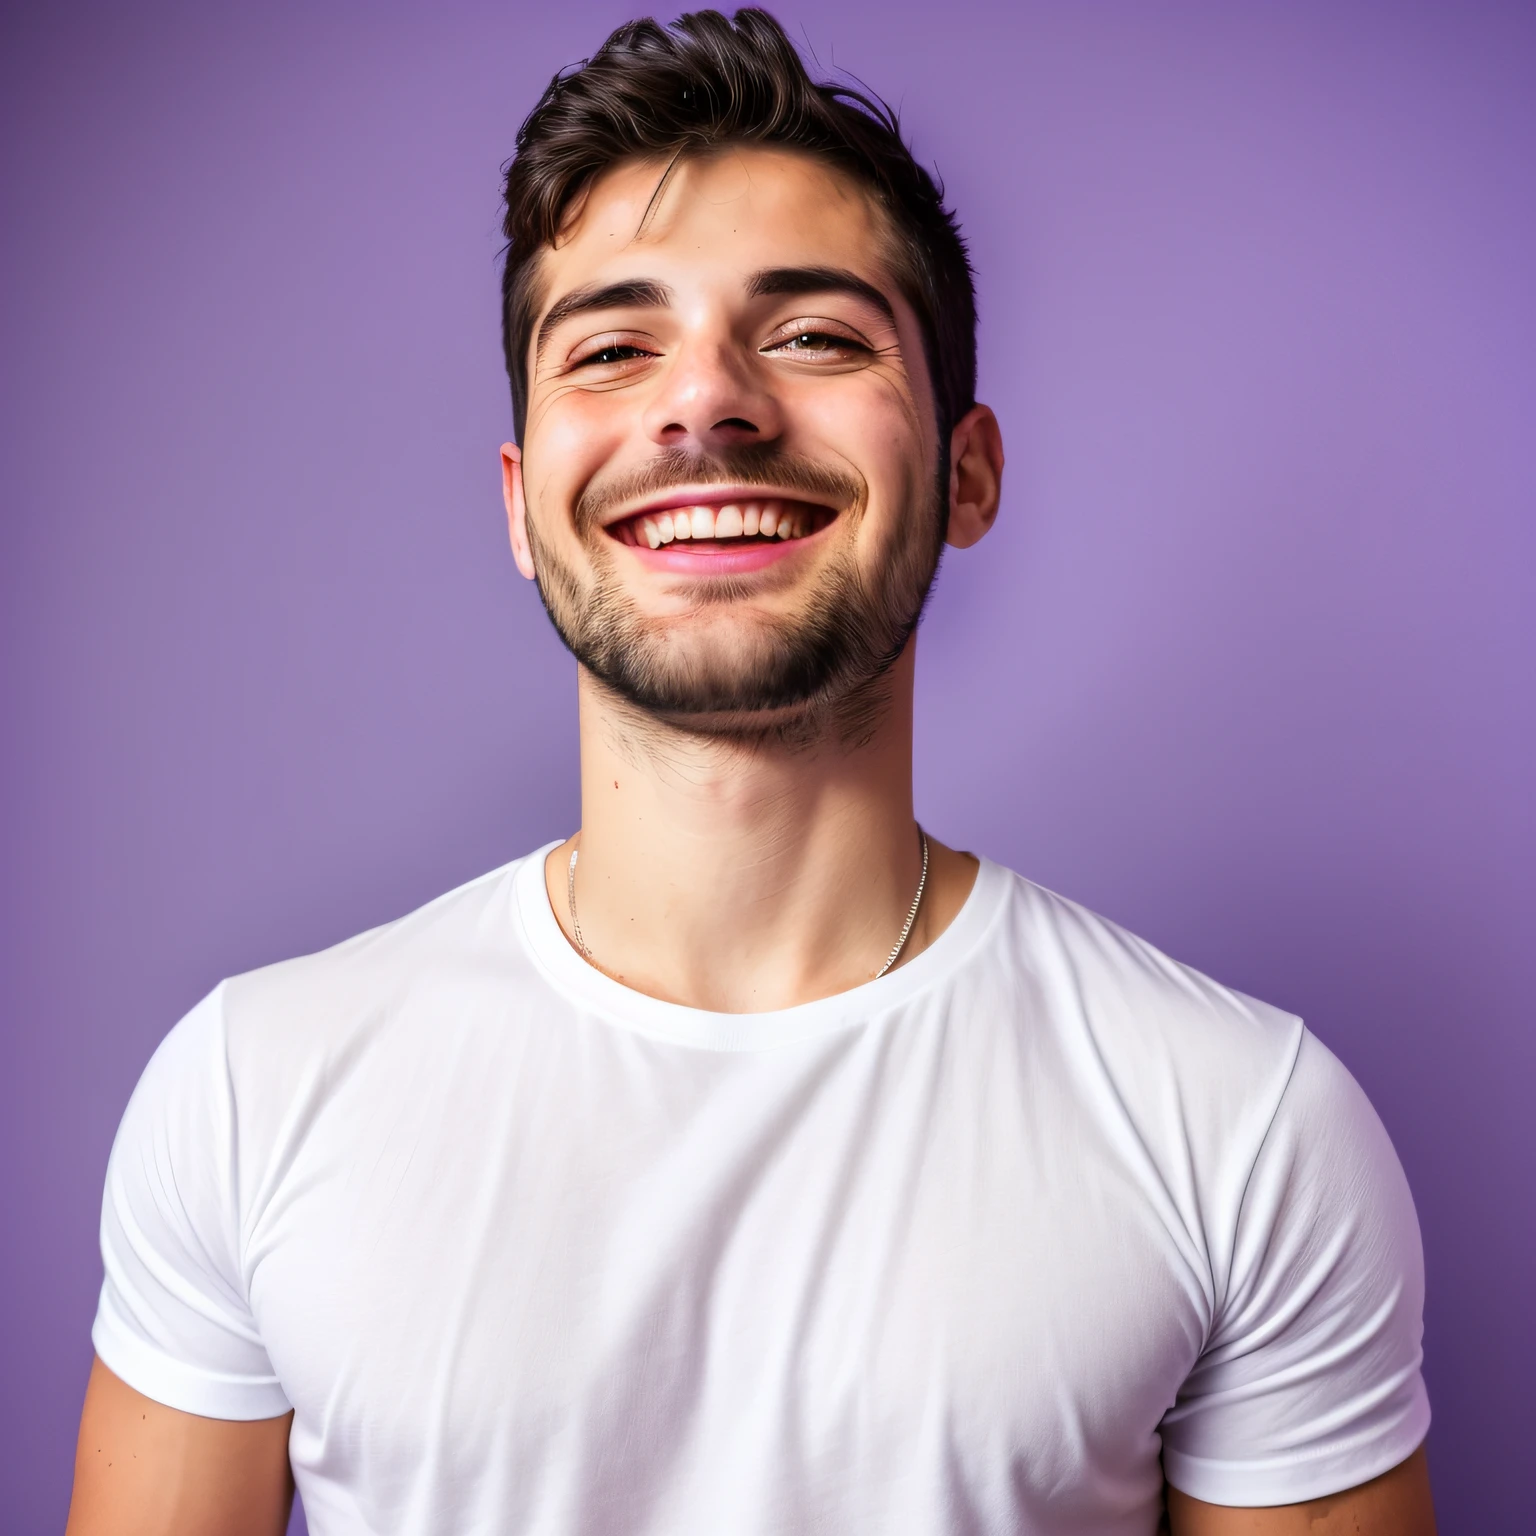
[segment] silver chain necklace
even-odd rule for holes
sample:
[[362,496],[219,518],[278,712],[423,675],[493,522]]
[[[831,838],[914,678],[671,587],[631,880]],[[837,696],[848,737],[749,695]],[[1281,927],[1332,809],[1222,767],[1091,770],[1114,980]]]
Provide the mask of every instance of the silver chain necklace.
[[[915,923],[925,891],[929,870],[929,842],[923,829],[919,826],[922,860],[920,879],[914,897],[897,941],[883,964],[872,979],[883,977],[894,965],[902,953]],[[567,890],[569,915],[576,946],[585,958],[598,969],[604,969],[596,960],[582,933],[577,912],[575,888],[575,876],[579,853],[579,845],[573,847],[568,864]]]

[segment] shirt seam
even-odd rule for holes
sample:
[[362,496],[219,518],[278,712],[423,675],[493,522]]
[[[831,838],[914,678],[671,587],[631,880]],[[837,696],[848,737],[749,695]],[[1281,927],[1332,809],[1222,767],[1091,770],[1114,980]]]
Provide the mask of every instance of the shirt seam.
[[[1262,1155],[1274,1131],[1281,1110],[1294,1078],[1303,1044],[1308,1032],[1305,1021],[1299,1020],[1284,1076],[1248,1165],[1241,1193],[1236,1203],[1227,1248],[1233,1259],[1228,1265],[1226,1279],[1219,1302],[1213,1310],[1211,1326],[1202,1346],[1203,1355],[1219,1332],[1229,1303],[1238,1245],[1238,1237],[1252,1184]],[[1215,1291],[1215,1278],[1213,1274],[1212,1286]]]

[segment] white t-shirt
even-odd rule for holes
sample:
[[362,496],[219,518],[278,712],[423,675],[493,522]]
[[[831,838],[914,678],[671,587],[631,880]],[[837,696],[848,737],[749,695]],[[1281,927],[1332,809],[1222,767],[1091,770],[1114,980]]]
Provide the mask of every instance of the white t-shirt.
[[106,1276],[93,1341],[106,1365],[148,1397],[199,1415],[248,1420],[295,1410],[290,1454],[313,1532],[560,1536],[1032,1533],[1152,1536],[1164,1480],[1210,1502],[1259,1505],[1303,1500],[1368,1480],[1411,1454],[1429,1425],[1420,1371],[1422,1263],[1412,1199],[1384,1130],[1351,1077],[1297,1019],[1210,982],[1093,914],[985,860],[966,906],[934,945],[886,977],[840,995],[771,1014],[718,1015],[645,998],[587,966],[564,940],[545,895],[543,850],[339,947],[225,982],[171,1031],[132,1097],[109,1164],[102,1234]]

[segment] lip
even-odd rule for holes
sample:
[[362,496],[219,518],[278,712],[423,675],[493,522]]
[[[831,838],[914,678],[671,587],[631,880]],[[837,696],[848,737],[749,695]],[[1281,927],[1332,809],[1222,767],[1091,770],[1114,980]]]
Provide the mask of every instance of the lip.
[[701,506],[719,507],[745,501],[779,500],[820,506],[833,513],[834,520],[843,510],[828,503],[813,503],[799,492],[764,484],[724,484],[714,483],[709,485],[672,487],[650,499],[626,508],[603,522],[604,528],[610,530],[624,522],[643,515],[670,511],[678,507]]
[[824,528],[797,539],[739,543],[704,541],[697,545],[689,543],[664,545],[654,550],[644,544],[619,546],[638,560],[644,568],[659,572],[691,576],[728,576],[760,571],[795,556],[822,536],[828,530]]
[[[721,577],[758,572],[782,562],[838,520],[839,509],[825,502],[813,502],[753,485],[674,486],[604,522],[603,530],[616,544],[633,551],[645,570],[697,577]],[[720,515],[738,508],[734,531],[718,539],[700,529],[698,515],[703,508]],[[686,523],[690,508],[696,536],[673,532],[673,514],[681,512]],[[803,530],[790,537],[774,537],[773,517],[784,528],[791,516]],[[767,537],[756,536],[760,509]]]

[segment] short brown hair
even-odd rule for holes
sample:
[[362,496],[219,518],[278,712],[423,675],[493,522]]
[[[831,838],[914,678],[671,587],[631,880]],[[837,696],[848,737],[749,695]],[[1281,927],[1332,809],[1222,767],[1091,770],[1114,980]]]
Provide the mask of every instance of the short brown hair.
[[515,434],[522,438],[527,411],[527,350],[534,317],[533,267],[540,251],[554,242],[572,202],[606,169],[627,159],[680,157],[735,143],[785,147],[823,158],[869,189],[892,223],[898,243],[896,278],[921,323],[943,452],[952,426],[974,403],[976,363],[974,278],[956,220],[944,204],[942,187],[916,162],[901,136],[897,114],[879,98],[848,86],[813,81],[780,24],[765,11],[748,7],[729,17],[712,10],[690,13],[665,28],[647,18],[617,28],[593,57],[556,75],[519,130],[514,157],[506,168],[504,233],[508,241],[502,286],[503,347],[512,395]]

